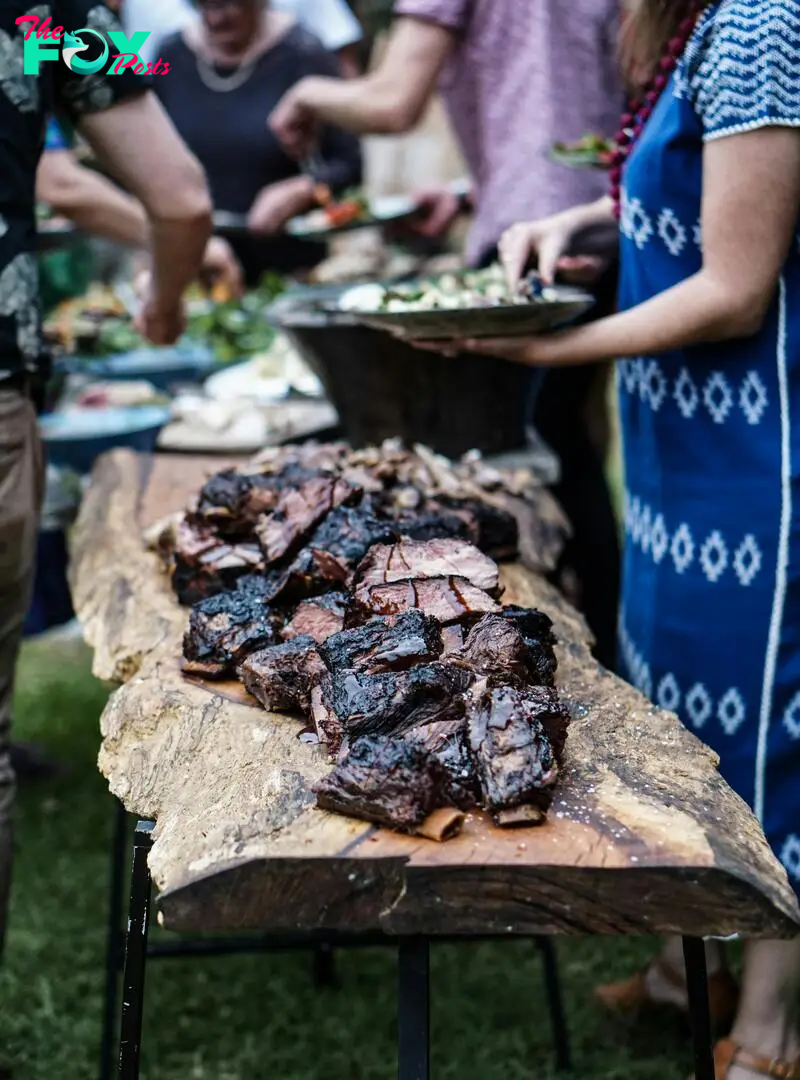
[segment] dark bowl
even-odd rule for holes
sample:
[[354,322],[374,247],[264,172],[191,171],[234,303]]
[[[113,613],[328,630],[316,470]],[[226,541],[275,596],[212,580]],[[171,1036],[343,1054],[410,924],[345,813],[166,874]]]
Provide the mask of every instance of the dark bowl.
[[399,437],[410,443],[420,442],[445,455],[456,458],[474,447],[487,455],[506,453],[526,446],[526,419],[535,376],[528,368],[504,360],[467,353],[451,358],[420,350],[381,331],[359,325],[351,315],[325,310],[346,290],[353,287],[349,285],[295,288],[269,307],[269,319],[289,337],[322,382],[339,415],[345,438],[356,446],[378,443],[387,438]]

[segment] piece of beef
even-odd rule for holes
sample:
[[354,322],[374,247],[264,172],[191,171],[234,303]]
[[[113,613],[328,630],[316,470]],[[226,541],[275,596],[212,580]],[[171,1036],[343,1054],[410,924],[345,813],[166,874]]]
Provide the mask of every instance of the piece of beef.
[[421,747],[434,756],[446,770],[448,781],[445,796],[447,804],[466,811],[478,805],[479,789],[474,761],[470,751],[466,719],[442,721],[415,727],[403,736],[409,743]]
[[310,700],[311,719],[320,742],[326,744],[328,748],[329,755],[334,758],[339,755],[346,738],[342,722],[337,715],[333,706],[329,686],[325,687],[326,679],[329,683],[329,677],[323,676],[312,688]]
[[442,498],[441,503],[444,508],[459,515],[467,515],[472,527],[470,539],[484,552],[496,559],[508,559],[516,557],[519,550],[519,524],[516,518],[511,512],[482,499],[467,499],[459,500]]
[[436,661],[442,653],[441,631],[437,622],[420,611],[411,610],[393,619],[375,618],[360,627],[343,631],[332,636],[320,648],[320,654],[328,669],[335,672],[352,669],[371,674],[405,670],[416,665]]
[[[400,735],[416,726],[441,720],[456,719],[464,715],[465,705],[463,695],[470,683],[470,674],[462,669],[439,662],[413,667],[407,671],[372,674],[346,670],[333,672],[323,678],[319,685],[321,696],[311,701],[317,708],[314,718],[321,740],[327,741],[332,754],[337,755],[343,739],[337,735],[337,721],[343,735],[352,740],[367,734]],[[333,733],[332,740],[326,727]]]
[[238,674],[246,689],[269,711],[298,711],[308,714],[310,707],[312,686],[325,672],[325,667],[317,651],[315,642],[310,636],[299,636],[288,642],[263,649],[249,655],[239,667]]
[[390,521],[378,518],[370,501],[365,501],[357,507],[342,506],[332,511],[312,535],[309,545],[334,555],[346,565],[354,569],[375,544],[389,544],[400,538],[396,526]]
[[347,595],[342,592],[334,592],[301,602],[283,632],[283,636],[287,641],[303,635],[311,636],[318,644],[324,642],[330,637],[343,629]]
[[499,595],[500,589],[498,568],[494,561],[468,542],[448,538],[426,541],[405,541],[392,545],[375,545],[358,566],[355,577],[355,585],[384,585],[407,581],[418,582],[429,579],[453,577],[464,578],[477,588],[493,596]]
[[552,631],[553,622],[547,615],[536,609],[525,608],[514,605],[505,605],[502,610],[503,617],[513,624],[526,640],[534,640],[553,645],[558,641]]
[[355,741],[346,756],[329,775],[318,782],[314,788],[319,808],[373,822],[378,825],[403,831],[413,831],[437,808],[446,804],[447,775],[439,761],[420,747],[397,738],[364,737]]
[[473,692],[468,708],[469,740],[480,786],[482,804],[502,823],[502,812],[526,805],[544,811],[549,807],[558,774],[556,752],[547,732],[565,729],[565,711],[552,690],[536,687],[520,690],[510,687],[491,688],[485,685]]
[[348,568],[334,556],[312,547],[302,550],[294,561],[280,576],[279,582],[272,599],[277,603],[288,604],[332,592],[341,592],[350,575]]
[[280,483],[278,477],[266,475],[246,475],[230,469],[217,474],[209,479],[201,490],[193,516],[199,522],[214,529],[219,535],[241,536],[251,534],[254,523],[260,515],[272,509],[277,503],[280,493]]
[[234,587],[238,579],[253,572],[263,566],[263,558],[257,546],[245,543],[232,544],[220,539],[205,529],[200,529],[183,520],[176,530],[172,584],[180,603],[187,606]]
[[246,592],[235,591],[222,593],[196,604],[192,610],[188,629],[183,642],[184,670],[210,678],[222,678],[231,675],[248,654],[264,647],[278,643],[279,637],[269,609],[260,597]]
[[454,624],[441,627],[443,650],[442,655],[446,657],[455,653],[459,653],[463,646],[465,638],[465,628],[458,624]]
[[282,492],[274,509],[258,521],[255,531],[267,565],[272,565],[287,556],[294,554],[305,540],[330,512],[343,504],[361,498],[362,492],[349,484],[332,476],[320,476],[306,481],[298,487],[287,488]]
[[443,577],[428,580],[400,582],[388,585],[373,585],[361,584],[355,587],[345,618],[345,627],[349,628],[360,625],[376,615],[398,615],[410,609],[419,609],[443,624],[457,623],[470,624],[477,621],[485,614],[501,611],[499,605],[486,593],[462,577]]
[[551,644],[531,639],[525,640],[516,625],[499,615],[487,615],[470,630],[460,654],[460,658],[478,672],[491,677],[494,684],[501,682],[521,688],[530,685],[553,686],[557,662]]
[[412,512],[404,511],[393,512],[393,517],[397,531],[403,538],[422,542],[444,538],[462,539],[468,541],[475,541],[478,531],[472,527],[468,518],[455,512],[430,505],[424,509]]

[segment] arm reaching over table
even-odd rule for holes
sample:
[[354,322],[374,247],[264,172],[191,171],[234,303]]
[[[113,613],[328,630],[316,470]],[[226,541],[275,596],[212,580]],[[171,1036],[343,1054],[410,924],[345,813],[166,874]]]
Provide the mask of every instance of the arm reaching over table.
[[186,288],[198,275],[211,229],[211,201],[202,169],[180,138],[154,95],[147,92],[125,100],[106,110],[85,116],[80,123],[81,131],[99,159],[143,205],[149,219],[153,268],[151,286],[140,317],[140,329],[155,344],[172,344],[183,331],[182,297]]
[[410,130],[422,116],[443,66],[456,40],[456,34],[447,27],[414,18],[399,18],[393,28],[384,59],[375,71],[360,78],[343,80],[313,76],[303,79],[287,93],[269,118],[270,125],[291,155],[301,159],[314,144],[320,125],[327,123],[355,133],[398,133]]

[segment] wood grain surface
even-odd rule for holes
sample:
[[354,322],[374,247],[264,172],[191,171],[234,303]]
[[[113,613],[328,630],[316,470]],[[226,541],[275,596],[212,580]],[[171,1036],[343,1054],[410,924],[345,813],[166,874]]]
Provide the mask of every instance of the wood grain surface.
[[800,911],[786,876],[751,812],[720,778],[716,757],[677,720],[593,662],[585,623],[542,577],[515,563],[501,568],[506,602],[541,607],[552,616],[558,636],[559,688],[573,712],[565,772],[546,825],[522,830],[500,831],[481,813],[471,814],[460,837],[443,844],[396,834],[317,810],[309,786],[329,768],[323,749],[298,740],[303,721],[266,712],[235,685],[207,685],[182,677],[178,657],[188,614],[177,605],[157,557],[144,549],[140,530],[183,505],[208,474],[225,466],[219,459],[146,458],[119,450],[99,462],[76,529],[72,573],[75,606],[94,654],[95,675],[119,683],[103,715],[100,769],[130,812],[158,821],[150,864],[159,896],[159,919],[178,931],[331,929],[344,932],[384,931],[389,934],[680,933],[709,936],[791,937],[800,932]]

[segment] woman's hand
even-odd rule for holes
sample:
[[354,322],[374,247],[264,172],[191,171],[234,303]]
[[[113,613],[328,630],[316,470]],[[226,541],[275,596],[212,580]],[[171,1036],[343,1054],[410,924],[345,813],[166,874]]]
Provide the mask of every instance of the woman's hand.
[[298,176],[266,186],[258,195],[248,215],[248,226],[253,232],[263,235],[273,235],[281,231],[287,222],[315,205],[314,182],[309,176]]
[[285,94],[268,119],[268,124],[283,146],[288,155],[299,161],[304,159],[313,148],[318,136],[318,122],[314,111],[306,101],[306,94],[313,86],[315,80],[313,75],[301,80]]
[[204,275],[212,279],[212,285],[219,285],[226,292],[236,299],[242,296],[244,289],[244,277],[242,268],[229,243],[221,237],[212,237],[208,242],[204,255],[202,268]]

